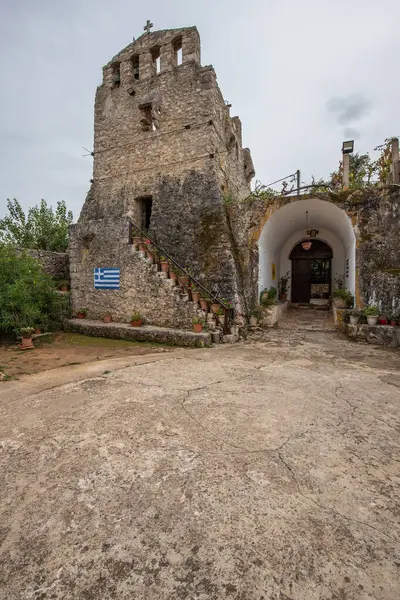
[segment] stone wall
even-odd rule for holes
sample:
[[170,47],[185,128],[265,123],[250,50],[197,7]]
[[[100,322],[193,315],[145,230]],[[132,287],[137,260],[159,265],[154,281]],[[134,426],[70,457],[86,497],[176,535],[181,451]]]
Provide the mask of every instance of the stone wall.
[[[88,318],[101,319],[107,310],[111,312],[115,321],[128,323],[132,314],[138,310],[147,323],[163,327],[174,327],[182,329],[192,329],[192,317],[200,315],[197,305],[188,301],[187,296],[181,296],[179,288],[174,286],[172,280],[163,279],[160,273],[156,273],[152,264],[141,256],[129,242],[129,224],[127,219],[105,219],[77,224],[70,226],[70,244],[71,300],[73,313],[84,307],[88,309]],[[93,269],[100,267],[120,268],[120,290],[100,290],[94,288]]]
[[45,272],[58,281],[63,281],[61,280],[69,281],[69,258],[68,253],[63,253],[31,249],[20,249],[21,252],[25,252],[40,262]]
[[[202,67],[200,61],[200,39],[195,27],[145,34],[114,57],[103,69],[103,82],[96,92],[95,110],[94,161],[93,182],[80,216],[79,222],[127,216],[138,226],[143,226],[143,200],[152,201],[149,235],[215,294],[233,301],[241,308],[241,285],[238,279],[232,238],[225,210],[226,197],[245,198],[249,193],[254,170],[249,149],[242,149],[242,126],[239,118],[231,116],[217,83],[213,66]],[[176,49],[182,46],[182,65],[177,65]],[[161,59],[161,70],[157,73],[155,59],[159,55]]]

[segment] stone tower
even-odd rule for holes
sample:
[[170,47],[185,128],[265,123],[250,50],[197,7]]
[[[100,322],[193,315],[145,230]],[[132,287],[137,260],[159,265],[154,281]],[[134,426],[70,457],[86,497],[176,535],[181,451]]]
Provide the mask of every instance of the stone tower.
[[[114,57],[103,69],[103,80],[96,93],[94,135],[94,163],[93,182],[80,215],[79,227],[71,230],[72,245],[79,243],[78,236],[85,236],[85,226],[106,219],[130,219],[150,236],[183,266],[187,268],[215,293],[240,303],[241,292],[231,233],[225,207],[230,198],[242,199],[249,195],[254,169],[249,149],[242,149],[242,127],[239,117],[230,117],[230,106],[226,104],[216,81],[216,74],[212,66],[201,66],[200,38],[196,27],[189,27],[144,34]],[[110,249],[116,240],[107,239]]]

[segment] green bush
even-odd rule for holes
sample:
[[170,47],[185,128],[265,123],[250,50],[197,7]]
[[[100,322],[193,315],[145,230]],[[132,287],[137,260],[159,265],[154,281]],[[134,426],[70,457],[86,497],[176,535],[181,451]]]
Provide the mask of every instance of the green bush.
[[345,301],[347,306],[348,306],[352,307],[354,303],[354,296],[348,290],[340,288],[341,289],[337,289],[332,292],[332,297],[335,298],[339,298]]
[[363,309],[362,313],[363,311],[364,316],[378,316],[380,313],[379,308],[373,305],[372,305]]
[[44,273],[39,262],[26,254],[17,254],[12,247],[0,244],[0,333],[19,333],[22,328],[31,327],[51,328],[52,324],[60,318],[61,311],[59,297],[55,288],[55,284],[51,277]]

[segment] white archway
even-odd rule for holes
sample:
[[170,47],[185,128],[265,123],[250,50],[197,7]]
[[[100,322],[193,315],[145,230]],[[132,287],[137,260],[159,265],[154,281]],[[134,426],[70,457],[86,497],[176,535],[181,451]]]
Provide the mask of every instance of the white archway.
[[[350,219],[344,211],[332,203],[323,200],[310,198],[296,200],[277,210],[267,221],[262,231],[258,242],[259,254],[259,291],[272,286],[278,287],[279,278],[288,271],[292,271],[289,256],[292,248],[306,237],[306,210],[309,216],[309,228],[318,230],[317,239],[324,241],[332,248],[333,255],[332,264],[332,279],[338,274],[343,276],[346,288],[354,295],[355,291],[355,253],[356,241],[354,232]],[[290,300],[290,288],[288,296]]]

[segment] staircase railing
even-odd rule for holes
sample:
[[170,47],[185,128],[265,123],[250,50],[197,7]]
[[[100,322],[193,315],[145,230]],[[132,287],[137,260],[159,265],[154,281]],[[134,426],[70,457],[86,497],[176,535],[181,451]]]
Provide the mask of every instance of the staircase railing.
[[[179,272],[182,273],[189,278],[189,282],[188,286],[185,286],[191,300],[192,300],[192,290],[193,284],[198,289],[202,291],[206,299],[211,299],[213,304],[218,304],[222,310],[224,315],[224,320],[221,324],[220,316],[216,313],[212,314],[217,319],[218,324],[222,326],[224,334],[229,333],[231,325],[233,324],[234,316],[234,309],[213,294],[196,279],[188,270],[183,267],[150,237],[146,232],[142,231],[139,227],[129,220],[129,243],[133,245],[134,230],[138,233],[143,243],[147,243],[158,250],[161,256],[164,256],[170,265],[174,265]],[[157,265],[160,266],[159,255],[156,258]]]

